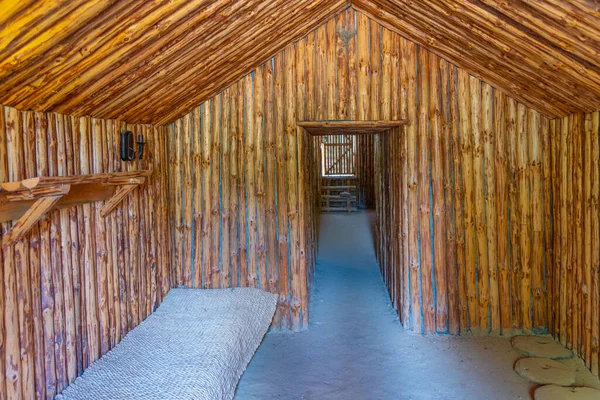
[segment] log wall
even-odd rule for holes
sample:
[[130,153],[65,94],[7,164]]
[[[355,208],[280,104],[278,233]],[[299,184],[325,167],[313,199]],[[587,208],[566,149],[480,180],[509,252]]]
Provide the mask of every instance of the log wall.
[[[377,254],[391,298],[406,328],[422,333],[483,334],[511,334],[519,332],[547,332],[549,315],[547,288],[553,277],[546,268],[551,258],[552,216],[548,214],[551,197],[547,146],[549,122],[545,117],[416,45],[401,39],[397,47],[401,62],[399,70],[394,69],[394,60],[382,55],[383,86],[391,89],[381,94],[380,105],[393,103],[391,92],[400,94],[399,106],[401,117],[410,120],[404,131],[378,137],[375,141],[375,178],[377,213]],[[391,42],[384,30],[381,36],[384,43]]]
[[[13,181],[39,176],[57,176],[120,171],[151,167],[155,172],[144,185],[134,191],[105,219],[98,214],[104,202],[91,203],[52,212],[33,228],[29,234],[14,246],[4,247],[0,253],[0,284],[3,294],[0,298],[0,398],[52,398],[77,377],[88,365],[115,346],[127,332],[135,327],[156,308],[170,288],[168,269],[169,250],[166,246],[166,176],[163,172],[165,150],[164,129],[145,125],[127,125],[121,121],[96,119],[38,112],[22,112],[12,108],[0,106],[0,182]],[[122,162],[118,156],[119,132],[125,128],[144,135],[147,142],[146,157],[140,164]],[[2,235],[12,228],[12,222],[1,224]]]
[[550,121],[549,141],[544,142],[544,159],[552,160],[552,167],[544,170],[544,176],[552,182],[551,189],[554,200],[544,212],[554,223],[554,237],[546,245],[553,253],[552,262],[547,264],[549,275],[553,276],[552,284],[548,286],[548,300],[551,310],[549,325],[556,338],[583,357],[588,367],[597,375],[599,370],[600,304],[600,211],[598,201],[600,193],[600,112],[586,114],[580,113]]
[[289,48],[217,96],[204,103],[166,129],[170,151],[169,170],[170,217],[174,228],[172,270],[173,285],[204,288],[257,287],[280,295],[279,307],[273,325],[285,329],[300,329],[308,324],[308,285],[314,269],[313,203],[316,194],[306,192],[317,185],[306,184],[317,176],[307,172],[307,158],[315,153],[312,149],[313,143],[295,123],[304,111],[297,99],[304,99],[303,67],[296,68],[296,60],[304,60],[304,49],[300,46]]

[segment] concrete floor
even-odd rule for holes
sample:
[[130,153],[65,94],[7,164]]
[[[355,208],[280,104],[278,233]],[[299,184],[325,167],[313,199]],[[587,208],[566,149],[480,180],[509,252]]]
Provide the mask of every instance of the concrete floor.
[[446,335],[424,336],[409,333],[402,328],[390,302],[375,259],[372,239],[370,233],[374,217],[373,212],[361,212],[353,214],[323,214],[321,221],[320,248],[310,306],[310,328],[300,333],[271,332],[265,338],[239,383],[235,399],[438,399],[529,399],[535,386],[524,381],[512,369],[514,363],[520,356],[505,338],[463,338]]

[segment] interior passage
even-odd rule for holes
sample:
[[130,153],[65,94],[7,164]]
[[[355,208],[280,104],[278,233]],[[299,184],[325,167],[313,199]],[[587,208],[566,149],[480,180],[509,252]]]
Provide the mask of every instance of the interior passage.
[[347,214],[323,214],[321,218],[319,250],[310,306],[311,322],[308,330],[297,333],[270,332],[266,337],[239,383],[235,399],[482,399],[513,399],[528,398],[531,386],[512,371],[513,363],[519,356],[505,339],[492,337],[466,338],[447,336],[420,336],[402,329],[389,298],[375,259],[372,235],[375,214],[369,211]]

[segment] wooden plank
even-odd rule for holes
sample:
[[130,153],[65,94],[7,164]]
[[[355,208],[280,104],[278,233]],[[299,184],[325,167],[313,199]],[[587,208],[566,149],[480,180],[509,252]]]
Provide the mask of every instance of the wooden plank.
[[431,235],[430,230],[430,177],[429,160],[430,156],[429,147],[429,120],[428,116],[429,106],[429,73],[428,52],[419,46],[418,53],[418,113],[418,137],[417,152],[419,215],[421,284],[423,327],[425,333],[433,333],[435,329],[435,303],[432,276],[433,267]]
[[473,333],[478,333],[479,323],[479,313],[480,309],[478,306],[477,297],[476,264],[475,266],[476,254],[475,242],[474,195],[474,150],[473,139],[471,135],[471,117],[472,117],[470,100],[470,82],[469,77],[466,72],[458,69],[458,105],[460,125],[460,142],[462,158],[462,171],[464,191],[464,215],[465,237],[466,285],[466,292],[468,307],[468,329]]
[[496,147],[497,136],[501,133],[496,132],[494,128],[494,92],[491,86],[484,84],[482,86],[482,101],[481,118],[483,143],[485,178],[485,219],[487,230],[487,252],[489,275],[489,313],[491,318],[489,327],[492,334],[496,335],[500,333],[500,304],[498,274],[499,270],[498,265],[498,237],[497,224],[498,220],[496,184],[496,175],[495,154],[502,150]]
[[442,131],[444,129],[441,117],[442,113],[440,101],[440,77],[439,60],[434,54],[428,53],[428,59],[430,96],[429,101],[429,124],[431,131],[430,149],[431,159],[431,175],[434,240],[433,246],[434,254],[434,262],[433,267],[435,282],[435,305],[436,309],[435,320],[435,331],[445,333],[448,329],[448,278],[449,272],[453,267],[448,261],[447,254],[450,244],[447,240],[446,233],[450,227],[446,227],[446,205],[444,187],[446,183],[443,159],[444,155]]
[[512,326],[511,293],[510,278],[509,227],[509,192],[507,158],[507,144],[508,138],[506,126],[506,109],[505,102],[506,96],[499,91],[494,90],[494,130],[496,143],[495,160],[495,183],[497,226],[497,267],[499,275],[498,281],[500,323],[502,333],[512,331]]
[[[285,139],[284,135],[278,134],[276,137],[276,171],[278,216],[278,280],[279,302],[278,307],[280,319],[280,327],[284,329],[291,327],[290,298],[289,287],[288,230],[287,197],[286,166],[285,160],[286,156]],[[280,53],[274,57],[275,91],[274,97],[275,103],[275,132],[284,132],[285,127],[284,122],[284,97],[283,90],[285,82],[284,75],[284,62],[283,55]]]
[[407,124],[407,120],[398,120],[394,121],[388,120],[383,120],[339,121],[326,120],[322,121],[298,121],[297,125],[304,128],[310,135],[321,136],[348,134],[361,135],[365,134],[386,133],[390,133],[393,128],[403,126]]
[[103,206],[100,211],[100,216],[105,217],[115,209],[121,202],[124,198],[128,196],[130,192],[139,186],[144,181],[140,180],[139,184],[125,185],[121,186],[115,193]]

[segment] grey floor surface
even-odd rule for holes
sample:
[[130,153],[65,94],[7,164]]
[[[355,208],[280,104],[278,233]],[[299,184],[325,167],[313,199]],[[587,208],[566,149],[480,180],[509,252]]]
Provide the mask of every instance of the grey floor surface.
[[320,244],[315,277],[310,306],[310,326],[306,331],[295,333],[272,332],[267,335],[239,383],[235,399],[410,399],[529,399],[534,386],[521,379],[511,368],[519,356],[506,339],[489,337],[458,338],[447,335],[423,336],[404,331],[391,305],[375,259],[370,227],[374,220],[374,212],[360,212],[353,214],[323,214],[321,220]]

